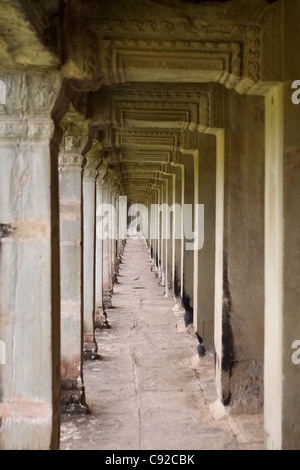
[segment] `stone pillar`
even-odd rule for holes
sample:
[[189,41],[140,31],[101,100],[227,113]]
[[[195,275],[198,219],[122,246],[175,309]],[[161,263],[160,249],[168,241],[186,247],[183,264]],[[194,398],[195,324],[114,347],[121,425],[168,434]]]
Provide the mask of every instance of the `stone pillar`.
[[158,257],[159,256],[158,251],[158,230],[159,224],[157,207],[159,199],[159,190],[157,186],[153,184],[153,191],[154,191],[152,200],[151,213],[151,232],[153,229],[153,236],[152,234],[153,244],[153,255],[154,269],[157,274],[158,272],[158,268],[159,264]]
[[112,287],[118,280],[118,259],[117,255],[118,247],[117,249],[118,241],[118,235],[117,237],[118,229],[118,194],[116,188],[113,188],[112,195],[112,205],[113,209],[112,214],[112,225],[113,231],[111,241],[111,253],[112,265],[111,269]]
[[[102,227],[102,216],[97,217],[96,234],[96,250],[95,261],[96,265],[95,270],[95,328],[108,328],[107,316],[104,308],[103,295],[103,250]],[[103,200],[103,187],[104,181],[99,175],[96,182],[96,211],[102,206]]]
[[0,306],[0,338],[2,346],[0,365],[0,448],[4,450],[42,450],[57,449],[59,445],[59,389],[60,385],[59,364],[59,278],[57,148],[57,138],[51,116],[51,112],[60,89],[60,79],[54,75],[33,73],[15,74],[0,73],[1,94],[0,101],[0,280],[1,287]]
[[171,296],[173,291],[172,275],[173,257],[173,244],[174,234],[173,232],[175,215],[173,210],[174,196],[173,188],[175,176],[168,173],[166,176],[167,192],[166,203],[169,209],[166,214],[167,220],[167,224],[168,222],[170,228],[168,236],[166,240],[166,283],[165,281],[166,287],[166,296]]
[[64,149],[59,158],[59,186],[60,208],[60,253],[61,275],[61,403],[63,412],[87,412],[87,406],[85,402],[85,395],[83,381],[83,302],[82,237],[82,167],[84,158],[81,153],[86,143],[85,139],[64,135]]
[[[265,140],[266,154],[265,205],[265,365],[264,369],[265,391],[264,419],[265,427],[265,443],[267,449],[299,450],[300,446],[299,400],[300,380],[300,356],[299,352],[300,338],[300,319],[299,315],[300,293],[299,285],[300,267],[300,220],[299,216],[300,186],[300,140],[299,129],[300,117],[299,82],[296,89],[291,87],[295,80],[300,80],[300,60],[297,46],[300,18],[300,6],[298,2],[287,0],[282,3],[283,16],[282,21],[283,55],[282,73],[284,82],[266,95],[266,136]],[[291,101],[295,92],[297,100]]]
[[184,178],[183,182],[184,186],[183,217],[184,240],[183,241],[183,275],[182,298],[182,305],[185,311],[184,315],[185,327],[194,322],[193,321],[193,272],[194,250],[190,249],[190,245],[194,243],[192,236],[193,227],[194,191],[194,153],[188,153],[180,157],[180,162],[184,164]]
[[[110,220],[109,211],[107,210],[104,215],[102,225],[103,235],[103,242],[102,246],[103,252],[103,303],[105,309],[111,308],[112,304],[111,294],[110,277],[110,260],[109,262],[110,248],[109,250],[110,242],[109,232],[110,228]],[[110,205],[110,187],[107,181],[103,185],[103,190],[102,197],[103,205]]]
[[181,210],[174,213],[173,244],[174,246],[173,251],[172,280],[174,294],[175,308],[182,310],[183,281],[183,244],[184,240],[183,223],[184,188],[183,178],[184,174],[184,164],[171,162],[171,166],[175,179],[173,190],[174,196],[173,203],[177,205]]
[[165,287],[165,277],[166,273],[165,269],[166,257],[166,240],[165,236],[166,224],[166,211],[162,208],[166,203],[167,183],[165,178],[159,177],[156,182],[160,188],[159,195],[158,209],[157,213],[158,221],[158,258],[159,262],[158,271],[159,278],[161,279],[161,285]]
[[118,221],[118,228],[119,226],[118,235],[118,264],[122,264],[122,258],[127,235],[127,196],[121,195],[119,195],[118,202],[118,211],[119,209],[118,216],[119,220]]
[[147,239],[146,239],[148,250],[150,261],[153,262],[153,253],[152,242],[151,235],[152,237],[150,226],[151,228],[151,206],[152,194],[148,194],[147,201],[146,199],[147,215],[148,220],[147,235]]
[[92,360],[96,359],[98,347],[95,338],[95,320],[94,316],[95,312],[95,244],[96,196],[96,182],[98,161],[89,157],[83,171],[83,273],[84,271],[83,284],[84,290],[83,290],[84,344],[84,359],[88,359]]
[[164,183],[160,178],[157,182],[159,187],[159,195],[158,210],[157,214],[158,218],[158,258],[159,262],[158,271],[158,275],[161,280],[161,284],[164,285],[164,255],[163,232],[164,225],[163,216],[163,212],[159,211],[161,207],[164,202]]
[[114,250],[114,242],[113,238],[114,226],[114,198],[111,181],[109,182],[108,197],[108,202],[110,209],[108,212],[108,228],[109,226],[108,234],[109,232],[108,241],[108,266],[109,284],[109,288],[110,296],[113,292],[113,280],[114,258],[113,254]]
[[[197,209],[197,204],[203,204],[204,208],[204,219],[199,221],[203,232],[198,234],[200,245],[194,252],[194,303],[193,307],[194,313],[194,327],[198,334],[206,350],[212,350],[213,346],[214,330],[214,296],[215,274],[215,215],[216,193],[216,137],[213,135],[203,134],[199,134],[199,153],[195,163],[195,209],[198,215],[195,218],[195,231],[198,224],[197,218],[200,213]],[[204,233],[204,241],[203,246],[201,245]]]
[[[222,146],[217,144],[218,161],[217,168],[217,212],[216,269],[215,328],[216,375],[216,383],[219,396],[222,402],[247,413],[261,410],[263,399],[264,306],[264,130],[264,109],[262,97],[238,95],[234,90],[225,90],[225,141],[224,158],[222,162]],[[224,222],[220,221],[221,214]]]

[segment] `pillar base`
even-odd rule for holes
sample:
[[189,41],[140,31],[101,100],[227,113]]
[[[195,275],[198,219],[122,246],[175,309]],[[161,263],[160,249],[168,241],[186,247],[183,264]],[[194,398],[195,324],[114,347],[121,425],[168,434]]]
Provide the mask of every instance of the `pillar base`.
[[110,326],[107,320],[107,316],[105,311],[103,307],[97,307],[95,311],[95,330],[105,329],[109,329],[110,327]]
[[83,357],[84,355],[84,360],[96,360],[98,356],[97,357],[98,346],[96,342],[97,341],[85,341],[84,344],[84,352]]
[[179,312],[184,313],[185,310],[184,309],[182,305],[182,302],[180,297],[174,296],[174,307],[172,308],[173,312]]
[[69,379],[67,380],[62,380],[61,385],[61,413],[70,415],[77,414],[89,414],[89,408],[85,400],[85,390],[83,385],[80,379]]
[[173,292],[172,285],[169,281],[166,286],[165,293],[165,297],[169,297],[173,295]]
[[104,309],[112,308],[112,298],[110,294],[106,294],[104,295],[103,296],[103,301]]
[[191,310],[185,310],[184,313],[184,320],[186,328],[191,324],[193,324],[193,311]]

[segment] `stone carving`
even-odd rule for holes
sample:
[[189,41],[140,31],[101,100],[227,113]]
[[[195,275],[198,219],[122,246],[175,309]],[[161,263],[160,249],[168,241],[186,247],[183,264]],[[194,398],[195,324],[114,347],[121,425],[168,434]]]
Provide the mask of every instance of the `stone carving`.
[[66,152],[77,153],[81,153],[84,149],[86,146],[88,142],[88,136],[80,136],[68,135],[67,132],[64,136],[64,151]]
[[7,121],[9,120],[2,121],[1,119],[0,126],[0,139],[3,140],[11,140],[20,138],[22,135],[26,136],[26,130],[24,125],[22,126],[19,121],[13,120],[15,121]]
[[169,21],[158,22],[156,21],[149,21],[133,20],[129,21],[121,20],[110,20],[106,19],[104,20],[100,20],[97,25],[97,29],[102,32],[126,32],[124,31],[133,32],[156,32],[179,33],[188,33],[193,34],[197,32],[202,32],[208,34],[244,35],[246,31],[246,25],[237,23],[238,24],[229,24],[225,22],[222,24],[219,23],[209,24],[198,22],[193,23],[184,21],[173,22]]
[[76,153],[60,153],[59,156],[58,161],[59,167],[71,166],[78,167],[82,167],[83,161],[84,161],[84,157],[80,154]]
[[98,174],[98,171],[94,168],[87,166],[85,166],[83,170],[83,173],[84,179],[88,179],[95,180]]
[[53,121],[50,119],[41,120],[37,119],[31,119],[29,120],[28,121],[28,139],[30,140],[37,141],[43,141],[48,145],[51,138],[54,132],[54,126],[55,128]]
[[57,74],[29,74],[24,77],[27,94],[27,105],[29,112],[38,113],[47,113],[51,112],[53,108],[60,89],[61,83],[61,77]]
[[0,121],[0,140],[10,142],[12,146],[14,141],[23,140],[29,143],[40,141],[39,142],[44,142],[48,144],[53,134],[54,130],[54,123],[50,118],[46,119],[34,119],[20,120],[16,119],[12,120],[5,119]]
[[249,71],[249,78],[255,82],[259,80],[260,76],[260,40],[259,38],[260,28],[256,26],[252,26],[249,31],[249,46],[248,57],[249,65],[248,63]]
[[[105,39],[103,66],[105,73],[107,84],[120,83],[133,80],[136,75],[138,69],[142,76],[137,78],[142,81],[146,71],[154,68],[157,74],[158,70],[163,73],[163,65],[177,73],[183,69],[192,70],[199,70],[204,74],[206,81],[219,81],[223,82],[232,75],[236,78],[241,76],[241,45],[239,42],[215,41],[173,40],[141,39],[125,39]],[[150,52],[152,56],[152,61],[148,62],[147,55]],[[176,54],[172,53],[176,50]]]

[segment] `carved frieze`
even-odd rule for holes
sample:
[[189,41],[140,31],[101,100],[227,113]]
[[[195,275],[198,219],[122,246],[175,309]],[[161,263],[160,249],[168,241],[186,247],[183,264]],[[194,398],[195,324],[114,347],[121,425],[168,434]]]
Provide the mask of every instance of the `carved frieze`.
[[53,135],[54,129],[54,123],[50,118],[40,119],[9,119],[5,117],[0,119],[0,140],[2,144],[14,145],[18,142],[23,144],[35,144],[38,142],[40,146],[41,144],[49,145],[49,142]]

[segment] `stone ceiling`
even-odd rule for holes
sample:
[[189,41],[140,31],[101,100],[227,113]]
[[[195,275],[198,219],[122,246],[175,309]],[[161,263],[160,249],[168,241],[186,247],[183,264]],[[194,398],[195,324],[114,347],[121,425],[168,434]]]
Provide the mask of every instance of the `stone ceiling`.
[[171,0],[116,0],[112,2],[107,0],[46,0],[9,0],[1,3],[0,12],[1,47],[0,60],[4,67],[23,70],[32,69],[57,73],[71,82],[74,90],[71,105],[61,124],[64,129],[77,128],[84,132],[89,128],[90,142],[98,142],[99,161],[108,169],[119,188],[131,198],[143,202],[159,176],[167,174],[175,155],[194,148],[198,132],[211,132],[222,127],[222,88],[233,88],[240,93],[263,94],[271,78],[280,77],[278,66],[279,36],[275,34],[279,17],[277,5],[265,0],[195,1]]

